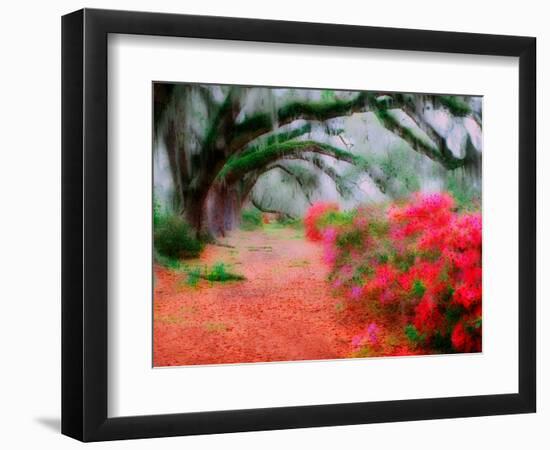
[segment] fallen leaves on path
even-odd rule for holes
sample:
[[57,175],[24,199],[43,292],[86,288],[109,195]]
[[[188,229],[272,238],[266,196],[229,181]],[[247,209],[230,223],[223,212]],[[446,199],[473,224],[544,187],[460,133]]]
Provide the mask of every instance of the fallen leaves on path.
[[214,283],[202,279],[195,288],[185,282],[186,274],[155,265],[154,314],[154,366],[166,366],[304,360],[318,360],[348,357],[352,351],[351,338],[361,327],[360,321],[352,321],[338,306],[337,299],[333,298],[326,280],[327,269],[322,262],[321,246],[307,241],[293,228],[267,228],[256,231],[236,231],[223,242],[229,246],[208,245],[200,259],[190,263],[199,266],[210,266],[218,262],[226,262],[234,271],[246,276],[246,281]]

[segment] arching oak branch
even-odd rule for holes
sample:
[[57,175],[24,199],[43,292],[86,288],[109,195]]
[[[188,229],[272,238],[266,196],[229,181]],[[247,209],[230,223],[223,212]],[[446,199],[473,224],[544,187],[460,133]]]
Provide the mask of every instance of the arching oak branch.
[[297,120],[304,120],[325,121],[334,118],[349,115],[355,112],[363,112],[368,111],[371,100],[371,96],[364,92],[362,92],[352,99],[348,100],[337,100],[319,102],[305,101],[300,101],[290,102],[278,109],[275,115],[263,112],[253,115],[242,122],[235,125],[233,136],[230,145],[231,151],[236,151],[240,149],[245,145],[258,137],[271,131],[276,126],[280,127]]
[[266,147],[259,151],[249,151],[229,159],[218,175],[217,179],[221,182],[232,183],[244,176],[249,172],[263,168],[279,159],[285,158],[294,155],[298,155],[306,153],[315,153],[328,156],[362,167],[368,167],[367,161],[363,158],[350,152],[334,147],[330,145],[309,140],[304,141],[289,141],[282,143],[277,143]]

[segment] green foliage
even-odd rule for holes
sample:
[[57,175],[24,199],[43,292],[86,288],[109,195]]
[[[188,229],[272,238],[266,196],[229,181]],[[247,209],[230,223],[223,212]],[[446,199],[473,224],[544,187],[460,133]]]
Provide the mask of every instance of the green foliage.
[[363,244],[364,238],[364,234],[362,230],[351,228],[353,229],[346,230],[340,233],[336,239],[336,243],[337,247],[342,248],[350,248],[348,247],[357,248],[361,248]]
[[239,281],[246,279],[244,276],[228,271],[226,264],[222,262],[218,262],[213,266],[211,270],[206,272],[204,276],[205,280],[216,282]]
[[203,244],[193,236],[193,231],[189,225],[178,215],[162,215],[156,216],[154,212],[154,219],[155,223],[154,230],[154,247],[157,253],[162,257],[174,260],[181,258],[191,258],[199,256],[203,248]]
[[415,264],[416,254],[412,252],[407,252],[403,253],[397,252],[392,252],[391,259],[392,263],[401,271],[407,271]]
[[203,145],[204,148],[208,149],[212,147],[218,135],[218,127],[220,123],[224,116],[232,106],[232,87],[229,92],[226,96],[223,103],[218,109],[213,119],[210,123],[207,129]]
[[415,165],[410,163],[415,161],[417,155],[410,151],[406,146],[400,144],[392,146],[384,157],[379,161],[380,167],[388,179],[396,179],[401,183],[402,188],[399,194],[404,196],[410,193],[420,190],[420,183],[418,173],[415,169]]
[[426,290],[425,286],[421,280],[415,280],[411,289],[411,294],[416,298],[422,298]]
[[326,213],[322,215],[318,221],[318,225],[322,230],[329,226],[336,226],[338,227],[347,225],[351,225],[356,214],[356,210],[348,211],[335,211],[331,210]]
[[376,220],[376,217],[373,216],[368,224],[368,230],[370,235],[377,238],[381,238],[386,236],[389,231],[389,222],[382,220]]
[[401,123],[394,111],[382,108],[375,111],[376,116],[383,127],[400,137],[413,148],[417,148],[428,156],[444,165],[446,169],[451,170],[463,166],[464,161],[442,152],[429,138],[426,134],[417,128],[406,126]]
[[153,224],[155,228],[161,221],[162,219],[162,208],[160,203],[154,196],[153,199]]
[[471,113],[471,109],[469,105],[462,99],[456,96],[437,96],[438,100],[445,106],[449,109],[451,113],[457,116],[464,116]]
[[448,172],[446,180],[446,190],[452,194],[455,200],[458,210],[461,211],[475,210],[479,209],[481,198],[481,194],[479,190],[474,187],[466,175],[464,174],[462,169],[456,169],[458,170]]
[[318,187],[318,176],[313,170],[309,169],[297,164],[291,164],[287,163],[283,166],[280,166],[287,170],[282,170],[281,175],[281,181],[284,183],[298,183],[304,192],[309,192],[313,190]]
[[244,209],[241,214],[241,229],[248,231],[256,230],[263,226],[262,215],[261,211],[255,208],[248,209]]
[[331,117],[335,117],[339,115],[345,115],[349,114],[350,110],[354,108],[358,108],[365,104],[367,99],[367,93],[363,92],[356,97],[350,100],[328,100],[316,102],[293,102],[286,105],[279,110],[278,115],[280,121],[287,122],[305,116],[310,119],[324,120]]
[[446,320],[449,324],[449,332],[464,314],[464,308],[458,305],[450,305],[445,312],[445,318]]
[[231,157],[224,166],[218,175],[218,180],[224,180],[229,176],[237,178],[253,170],[260,169],[277,160],[288,156],[306,152],[314,152],[323,154],[361,166],[366,166],[367,164],[364,158],[347,151],[326,144],[313,141],[290,141],[269,145],[261,149],[255,148],[246,151],[237,156]]
[[391,96],[387,95],[383,95],[376,98],[376,103],[379,107],[383,109],[387,109],[391,107],[393,103],[393,99]]
[[154,252],[154,258],[155,262],[169,269],[174,270],[181,270],[184,266],[179,259],[168,257],[161,254],[155,249]]
[[390,260],[390,256],[389,254],[380,252],[376,254],[376,259],[379,264],[385,264],[389,262]]
[[[311,124],[307,123],[302,126],[288,131],[284,131],[270,134],[266,137],[262,137],[255,141],[257,143],[246,148],[240,155],[250,154],[262,151],[267,147],[276,144],[288,141],[294,139],[310,132],[312,128]],[[242,136],[246,136],[247,133],[263,128],[267,129],[271,127],[271,116],[270,116],[263,113],[247,118],[241,123],[236,125],[233,138],[234,141],[238,141]]]
[[412,143],[413,145],[417,145],[425,148],[429,148],[433,151],[439,152],[438,150],[429,140],[412,128],[407,127],[402,125],[392,110],[382,109],[377,109],[374,113],[384,127]]
[[294,229],[299,230],[303,229],[303,223],[302,219],[298,218],[293,218],[289,216],[284,215],[280,215],[277,219],[277,223],[282,226],[285,227],[289,227]]
[[362,284],[363,280],[364,280],[365,276],[370,276],[374,274],[374,267],[368,263],[367,263],[359,265],[356,269],[353,276],[354,284]]
[[[265,140],[265,147],[273,144],[287,141],[298,137],[311,132],[311,124],[307,123],[307,124],[289,131],[285,131],[269,135]],[[257,145],[256,147],[251,147],[252,151],[260,149]]]
[[201,271],[200,267],[192,267],[188,269],[187,273],[186,284],[192,287],[196,287],[201,277]]
[[326,89],[328,90],[323,90],[321,93],[321,100],[325,102],[333,101],[335,98],[335,94],[333,90],[330,90]]
[[425,339],[425,336],[419,333],[419,332],[415,326],[411,324],[407,324],[404,330],[405,334],[410,341],[415,345],[422,344]]
[[228,266],[222,262],[216,262],[210,270],[207,265],[199,266],[200,265],[191,266],[180,263],[175,269],[179,271],[183,271],[185,273],[185,277],[183,281],[187,286],[196,287],[199,283],[201,279],[213,282],[217,282],[240,281],[245,280],[245,277],[239,274],[230,271]]
[[447,334],[443,335],[439,332],[435,332],[435,333],[431,341],[430,346],[438,353],[445,353],[443,354],[455,353],[456,351],[453,346],[451,340],[451,335],[447,333]]
[[259,113],[246,118],[241,122],[235,125],[234,135],[237,139],[241,135],[245,134],[252,131],[260,129],[266,129],[272,127],[272,122],[271,115],[264,113]]

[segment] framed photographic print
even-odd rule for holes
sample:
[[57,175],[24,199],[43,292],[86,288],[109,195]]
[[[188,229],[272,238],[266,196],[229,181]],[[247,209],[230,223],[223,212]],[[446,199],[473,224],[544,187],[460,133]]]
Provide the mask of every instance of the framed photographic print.
[[535,412],[536,399],[535,243],[536,195],[535,38],[523,37],[86,9],[62,17],[63,188],[62,433],[84,441],[108,440]]

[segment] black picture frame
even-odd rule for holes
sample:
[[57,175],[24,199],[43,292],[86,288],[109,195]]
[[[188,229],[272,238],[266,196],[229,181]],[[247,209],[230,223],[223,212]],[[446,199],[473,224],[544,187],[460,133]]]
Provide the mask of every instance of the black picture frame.
[[[342,425],[536,412],[536,69],[536,38],[525,37],[263,20],[85,9],[62,17],[62,433],[83,441],[92,441]],[[108,252],[107,201],[107,38],[109,33],[202,38],[247,41],[488,55],[514,56],[519,58],[519,293],[519,386],[518,393],[473,396],[271,408],[109,418],[107,414],[108,387],[107,364],[107,256]]]

